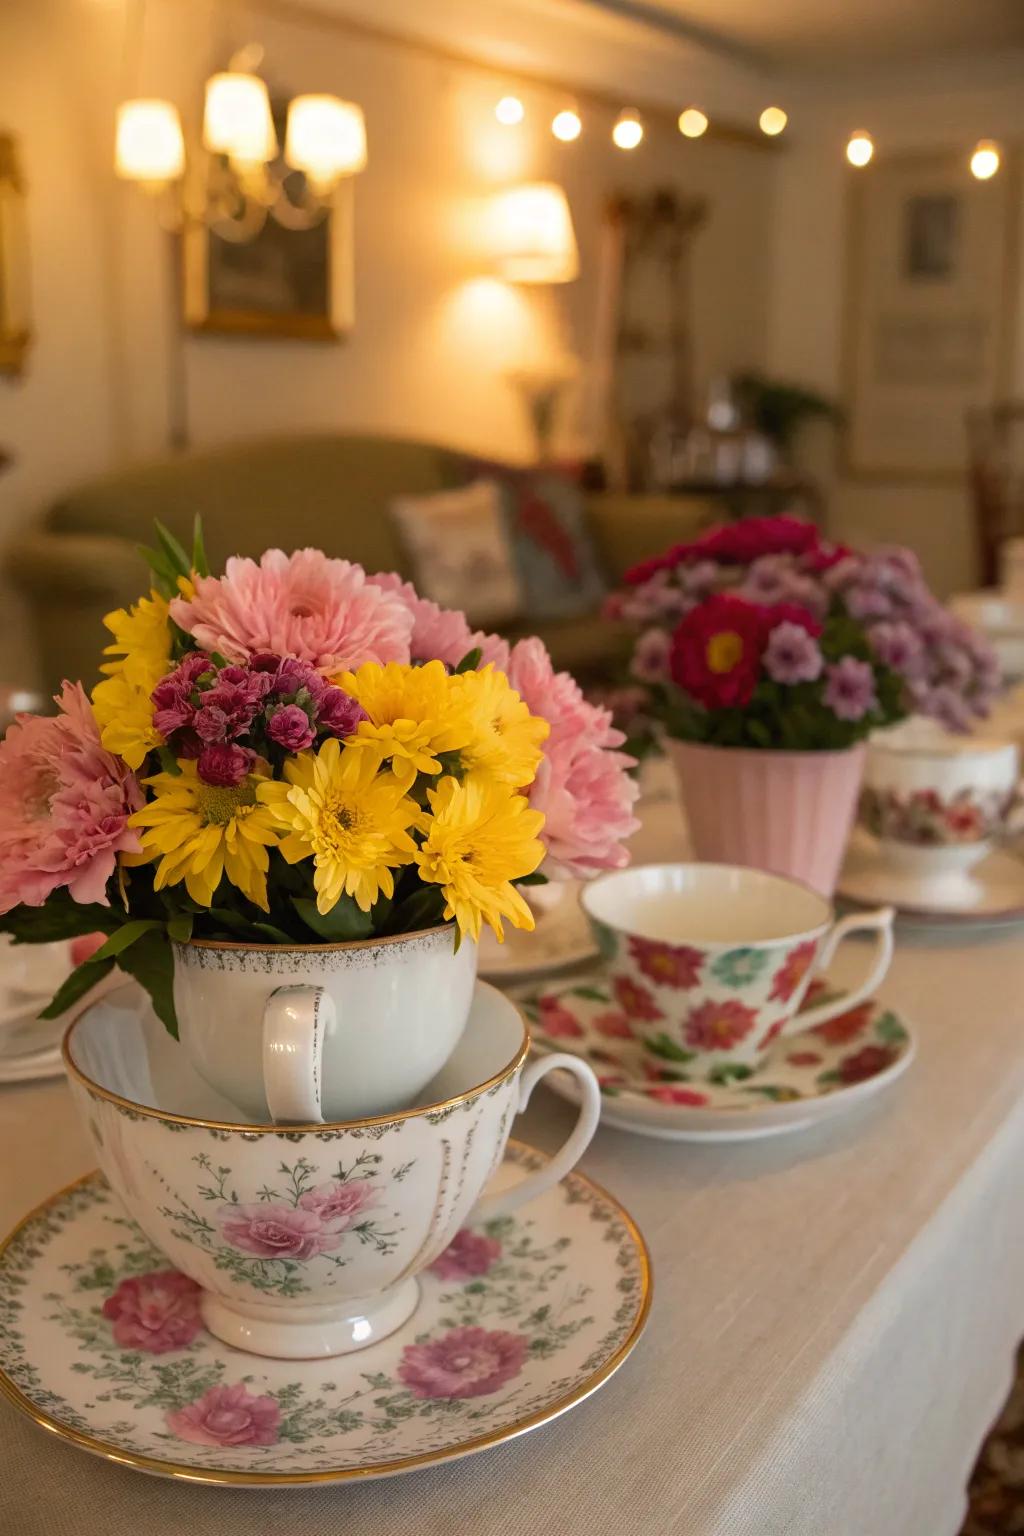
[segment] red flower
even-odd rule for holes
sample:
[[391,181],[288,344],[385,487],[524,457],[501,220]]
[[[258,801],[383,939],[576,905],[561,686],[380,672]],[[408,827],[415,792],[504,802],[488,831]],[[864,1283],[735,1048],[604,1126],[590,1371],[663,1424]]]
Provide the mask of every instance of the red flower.
[[726,564],[746,564],[764,555],[789,553],[824,560],[816,569],[825,569],[848,553],[842,548],[838,554],[833,549],[822,547],[817,529],[811,524],[789,515],[749,518],[736,523],[715,527],[692,541],[675,545],[663,554],[641,562],[626,572],[625,581],[632,585],[642,584],[659,571],[672,569],[689,560],[710,559]]
[[811,611],[801,605],[790,603],[779,603],[766,608],[764,612],[766,630],[771,630],[785,622],[799,626],[814,638],[819,638],[823,631],[823,624]]
[[631,937],[629,941],[630,952],[643,974],[655,982],[669,987],[687,989],[698,983],[703,959],[702,953],[694,948]]
[[195,1281],[174,1269],[151,1272],[123,1280],[102,1305],[102,1315],[113,1323],[113,1338],[121,1348],[159,1354],[184,1348],[191,1343],[202,1327],[199,1311],[200,1287]]
[[786,1060],[788,1064],[799,1067],[819,1065],[822,1059],[818,1053],[811,1051],[796,1051],[787,1055]]
[[948,829],[963,840],[979,839],[984,831],[984,820],[979,807],[966,803],[950,805],[946,812],[946,821]]
[[845,1084],[854,1084],[868,1079],[884,1071],[895,1059],[896,1053],[892,1049],[878,1045],[869,1044],[864,1046],[857,1052],[839,1062],[838,1073],[841,1082]]
[[767,632],[765,618],[768,610],[730,594],[715,594],[696,606],[682,620],[674,633],[670,661],[671,674],[682,689],[708,709],[745,706],[750,700],[758,678]]
[[770,996],[770,1000],[788,1002],[793,997],[813,963],[817,952],[817,943],[812,939],[793,948],[787,955],[774,976]]
[[704,1093],[684,1086],[662,1085],[645,1090],[647,1097],[666,1104],[696,1107],[705,1106],[708,1102],[708,1096]]
[[871,1019],[874,1007],[873,1002],[868,1001],[855,1008],[813,1027],[812,1032],[831,1044],[841,1044],[849,1041],[861,1033]]
[[772,1043],[779,1037],[786,1022],[785,1018],[779,1018],[770,1027],[765,1035],[762,1044],[764,1048]]
[[850,547],[843,544],[822,544],[808,551],[806,564],[813,573],[818,574],[825,572],[842,561],[853,556],[854,552]]
[[538,999],[538,1024],[545,1034],[553,1038],[578,1038],[583,1036],[584,1030],[569,1008],[562,1004],[557,995],[545,995]]
[[611,1010],[596,1016],[591,1021],[593,1030],[607,1038],[620,1039],[634,1039],[634,1034],[625,1015],[615,1010]]
[[629,1018],[648,1021],[660,1020],[664,1016],[649,990],[628,978],[620,976],[613,979],[613,988],[620,1006]]
[[685,1041],[689,1048],[700,1051],[719,1051],[731,1049],[742,1041],[754,1027],[757,1018],[756,1011],[732,999],[720,1001],[707,1000],[691,1013],[685,1028]]

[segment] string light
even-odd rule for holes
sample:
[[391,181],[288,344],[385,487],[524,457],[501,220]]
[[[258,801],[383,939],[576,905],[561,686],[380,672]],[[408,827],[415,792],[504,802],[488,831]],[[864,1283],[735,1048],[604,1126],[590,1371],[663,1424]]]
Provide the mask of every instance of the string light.
[[572,142],[579,138],[582,128],[581,119],[577,111],[571,108],[566,108],[558,112],[553,119],[551,125],[551,130],[556,139],[567,143]]
[[613,143],[622,150],[631,150],[637,147],[644,137],[644,128],[636,112],[630,109],[626,109],[621,113],[612,130]]
[[851,135],[847,143],[845,153],[848,161],[853,167],[861,168],[869,164],[874,152],[874,146],[870,135],[863,131],[857,131]]
[[513,95],[506,95],[499,100],[495,107],[495,116],[498,122],[505,126],[517,126],[523,122],[525,115],[524,105],[520,99]]
[[695,106],[689,106],[680,113],[678,120],[678,126],[680,133],[689,138],[694,139],[703,135],[707,130],[709,123],[707,115],[699,108]]
[[986,180],[994,176],[1000,167],[1001,159],[998,145],[992,140],[980,140],[971,155],[970,164],[970,169],[974,177],[980,180]]
[[763,133],[772,137],[779,135],[784,131],[788,121],[788,115],[784,110],[777,106],[772,105],[765,108],[761,113],[759,119],[759,125]]

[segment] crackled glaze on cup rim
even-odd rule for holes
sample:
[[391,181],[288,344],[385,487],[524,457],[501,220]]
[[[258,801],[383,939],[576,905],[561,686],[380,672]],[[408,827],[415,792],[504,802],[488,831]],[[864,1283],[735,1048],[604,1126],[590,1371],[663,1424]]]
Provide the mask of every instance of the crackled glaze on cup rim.
[[740,947],[753,950],[775,948],[782,945],[820,939],[835,922],[836,916],[833,904],[807,883],[794,878],[747,866],[694,861],[632,866],[630,870],[611,870],[590,881],[581,891],[580,900],[586,914],[594,923],[622,936],[648,939],[652,936],[628,925],[623,919],[614,920],[595,911],[592,894],[615,881],[645,872],[658,873],[683,869],[699,872],[723,872],[751,879],[757,883],[770,883],[786,888],[812,900],[822,912],[821,920],[811,926],[787,931],[767,939],[739,938],[715,939],[695,938],[684,934],[672,939],[651,939],[671,946],[689,945],[712,952],[726,952]]
[[300,953],[304,954],[362,950],[390,946],[413,940],[422,940],[435,935],[450,934],[454,939],[455,925],[452,921],[422,929],[355,940],[327,941],[316,943],[294,943],[282,944],[197,938],[193,937],[183,943],[174,942],[174,947],[186,950],[196,950],[282,954]]
[[530,1035],[523,1013],[497,989],[484,982],[477,982],[477,987],[485,987],[517,1012],[523,1032],[521,1042],[514,1055],[504,1067],[487,1079],[447,1098],[383,1114],[344,1121],[328,1121],[312,1123],[253,1123],[241,1121],[223,1121],[205,1117],[184,1115],[137,1102],[118,1094],[98,1083],[79,1067],[72,1054],[73,1033],[90,1010],[90,1004],[83,1008],[69,1024],[63,1036],[61,1051],[66,1074],[81,1085],[92,1096],[111,1103],[134,1114],[166,1123],[251,1135],[271,1135],[313,1133],[335,1133],[372,1126],[390,1125],[454,1107],[488,1092],[515,1075],[525,1062],[530,1049]]

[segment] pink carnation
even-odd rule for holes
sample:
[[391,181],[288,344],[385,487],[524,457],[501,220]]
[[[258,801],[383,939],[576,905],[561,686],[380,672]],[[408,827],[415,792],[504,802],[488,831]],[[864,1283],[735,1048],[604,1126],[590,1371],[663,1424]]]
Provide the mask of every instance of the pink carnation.
[[611,723],[611,712],[588,702],[569,673],[555,673],[547,650],[538,638],[519,641],[510,654],[509,679],[533,713],[547,719],[551,726],[543,760],[528,794],[532,807],[543,812],[546,819],[542,835],[548,851],[548,870],[584,879],[602,869],[622,867],[629,859],[623,843],[639,826],[631,811],[639,790],[627,771],[635,760],[616,750],[625,738]]
[[223,1237],[234,1247],[263,1259],[287,1259],[306,1261],[340,1246],[342,1227],[324,1221],[319,1211],[287,1206],[281,1202],[267,1202],[229,1204],[219,1207],[216,1213]]
[[489,1395],[520,1373],[527,1355],[528,1343],[523,1335],[471,1326],[462,1326],[451,1329],[435,1340],[405,1346],[397,1375],[416,1398],[458,1399]]
[[329,1225],[332,1231],[341,1231],[346,1229],[365,1211],[379,1204],[379,1191],[370,1179],[351,1180],[329,1180],[304,1193],[299,1200],[299,1207],[304,1210],[315,1212],[322,1223]]
[[279,1435],[281,1412],[279,1404],[270,1395],[253,1395],[242,1382],[230,1386],[220,1385],[212,1387],[199,1398],[183,1407],[166,1413],[166,1425],[178,1438],[197,1445],[225,1447],[246,1446],[267,1446],[275,1444]]
[[102,1315],[112,1322],[113,1339],[121,1348],[159,1354],[183,1348],[190,1344],[202,1327],[199,1311],[200,1288],[195,1281],[175,1270],[150,1272],[123,1280],[103,1304]]
[[403,581],[396,572],[376,573],[368,578],[369,582],[401,599],[412,616],[411,660],[423,662],[438,659],[451,668],[457,667],[472,650],[479,648],[482,653],[480,665],[493,664],[497,670],[507,670],[509,651],[508,642],[497,636],[471,630],[464,614],[457,610],[444,609],[431,600],[419,596],[411,583]]
[[103,749],[91,708],[81,685],[65,682],[57,701],[61,712],[55,717],[20,716],[0,744],[0,913],[20,904],[40,907],[56,888],[67,887],[76,902],[109,905],[105,891],[119,852],[138,852],[138,837],[128,824],[128,817],[142,806],[143,798],[136,778],[121,760]]
[[303,660],[328,675],[369,662],[409,662],[413,623],[408,607],[397,596],[368,581],[362,568],[347,561],[329,558],[320,551],[308,547],[288,555],[276,548],[264,553],[259,563],[239,556],[228,560],[224,577],[197,577],[193,599],[177,598],[170,603],[171,618],[205,648],[239,663],[262,651]]

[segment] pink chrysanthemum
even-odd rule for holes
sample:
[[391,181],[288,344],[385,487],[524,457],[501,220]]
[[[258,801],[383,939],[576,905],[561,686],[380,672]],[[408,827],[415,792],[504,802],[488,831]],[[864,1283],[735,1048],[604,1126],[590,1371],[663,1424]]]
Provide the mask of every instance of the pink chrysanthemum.
[[200,577],[195,580],[195,597],[174,599],[169,606],[172,619],[204,648],[239,663],[262,651],[302,660],[329,676],[368,662],[409,662],[413,621],[407,605],[395,595],[368,581],[361,567],[308,548],[287,555],[277,548],[264,553],[259,563],[239,556],[228,560],[224,577]]
[[128,817],[142,806],[143,797],[135,776],[121,760],[102,748],[95,719],[82,685],[65,682],[57,700],[61,713],[54,717],[19,716],[0,746],[0,913],[18,905],[41,906],[55,889],[66,886],[76,902],[109,904],[104,889],[114,871],[117,853],[139,851],[138,835],[128,826]]
[[492,663],[497,670],[507,670],[509,654],[509,643],[497,636],[471,630],[462,611],[442,608],[432,600],[420,597],[411,583],[404,581],[396,572],[382,572],[369,577],[369,582],[400,598],[412,615],[411,660],[421,662],[438,659],[451,668],[457,667],[468,653],[478,648],[482,651],[480,666]]
[[603,869],[623,867],[629,860],[623,843],[639,826],[631,811],[639,789],[628,773],[634,759],[616,750],[625,738],[612,726],[610,712],[589,703],[568,673],[555,673],[547,650],[538,638],[519,641],[510,653],[509,680],[533,713],[547,719],[551,727],[542,762],[529,792],[530,805],[546,815],[542,836],[548,850],[546,870],[585,879]]

